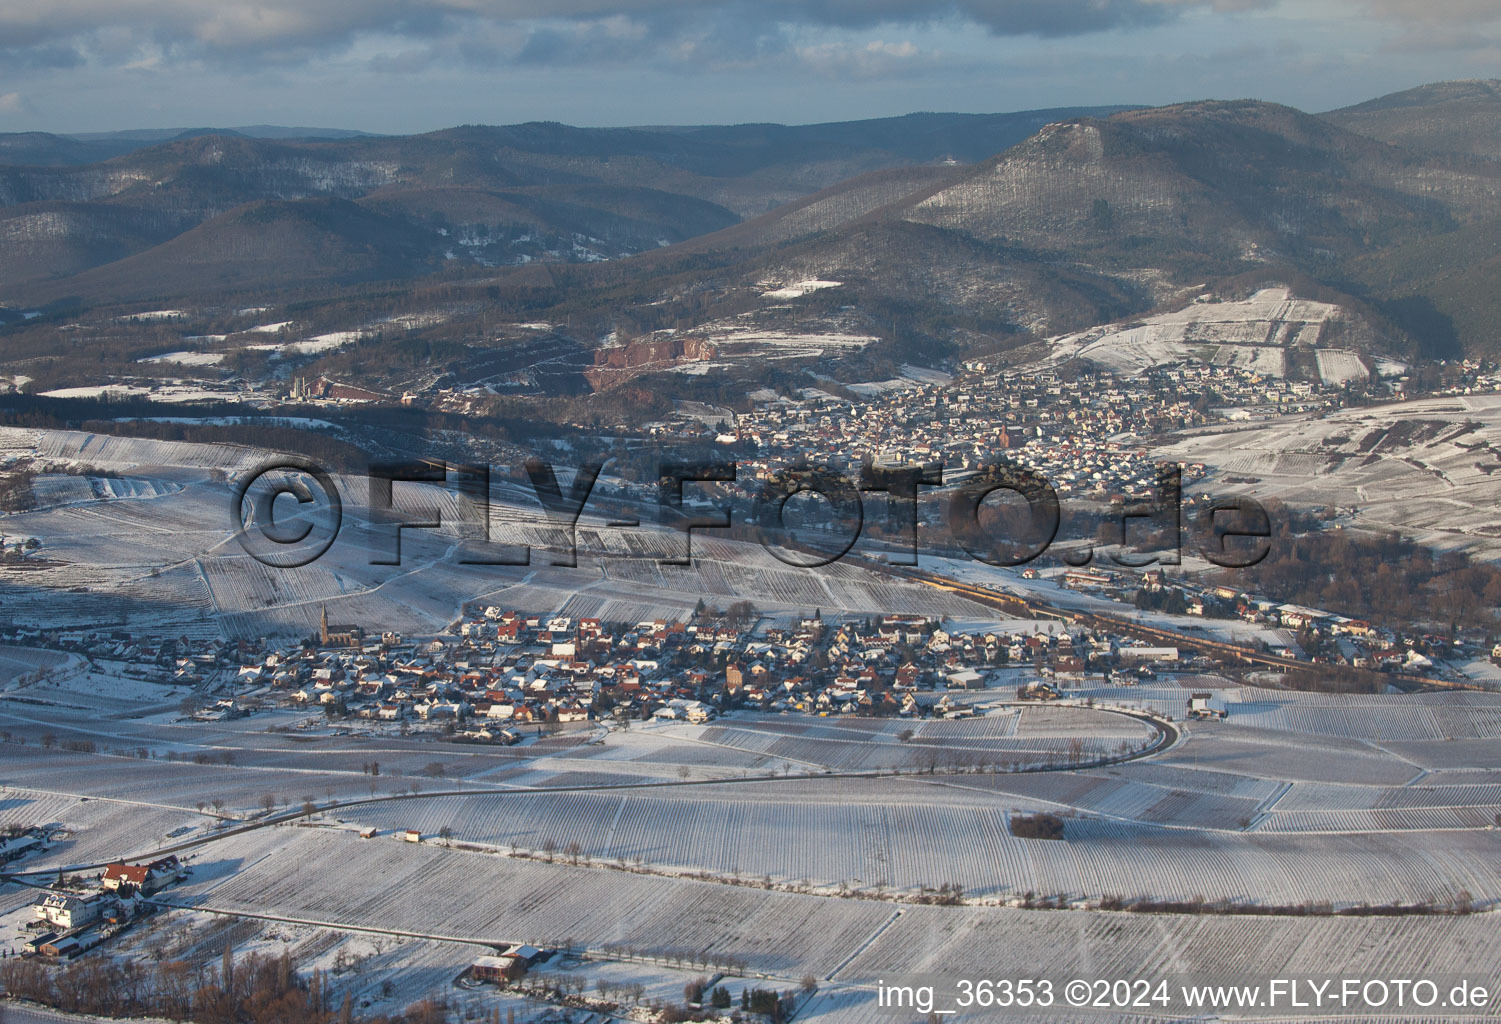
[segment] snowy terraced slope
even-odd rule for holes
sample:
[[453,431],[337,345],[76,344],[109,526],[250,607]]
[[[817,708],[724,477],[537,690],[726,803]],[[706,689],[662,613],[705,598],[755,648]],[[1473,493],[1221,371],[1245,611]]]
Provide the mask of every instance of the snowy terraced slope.
[[[1295,298],[1286,288],[1264,288],[1243,301],[1219,301],[1203,298],[1180,309],[1127,324],[1107,325],[1052,339],[1052,359],[1059,361],[1076,358],[1090,361],[1118,373],[1134,374],[1158,364],[1192,360],[1245,368],[1280,377],[1286,374],[1286,348],[1313,348],[1336,332],[1344,339],[1356,338],[1372,344],[1380,340],[1365,321],[1337,305]],[[1354,351],[1342,349],[1318,353],[1319,373],[1330,383],[1364,378],[1370,371]]]
[[225,357],[226,353],[222,352],[204,352],[189,350],[180,350],[142,358],[137,362],[146,363],[171,363],[190,366],[203,366],[216,365],[222,362]]

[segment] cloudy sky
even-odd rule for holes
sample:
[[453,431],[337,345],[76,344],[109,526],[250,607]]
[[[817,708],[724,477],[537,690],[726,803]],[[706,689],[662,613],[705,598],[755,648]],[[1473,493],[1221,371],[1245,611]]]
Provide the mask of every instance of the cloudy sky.
[[997,111],[1071,105],[1255,97],[1320,111],[1442,78],[1501,76],[1501,4],[1496,0],[263,0],[254,4],[186,0],[0,0],[0,130],[100,131],[124,128],[284,124],[412,133],[456,124],[554,120],[591,125],[773,121],[793,123],[890,115],[918,110]]

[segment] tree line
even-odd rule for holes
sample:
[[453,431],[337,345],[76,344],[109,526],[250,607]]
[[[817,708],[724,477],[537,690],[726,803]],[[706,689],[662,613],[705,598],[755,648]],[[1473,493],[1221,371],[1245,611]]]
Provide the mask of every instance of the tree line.
[[154,1017],[197,1024],[440,1024],[446,1018],[446,1006],[429,1000],[418,1003],[395,1015],[356,1016],[350,992],[337,1002],[322,971],[300,974],[288,953],[277,956],[256,953],[237,960],[227,945],[220,964],[196,964],[181,960],[146,961],[91,957],[55,964],[36,958],[13,958],[0,962],[0,980],[9,998],[27,1000],[67,1012],[114,1018]]
[[1276,600],[1322,608],[1342,614],[1376,620],[1385,625],[1432,625],[1453,628],[1470,626],[1491,629],[1497,625],[1496,609],[1501,608],[1501,569],[1476,561],[1462,551],[1438,552],[1394,532],[1368,533],[1339,528],[1322,529],[1308,517],[1268,507],[1274,521],[1287,514],[1288,530],[1275,531],[1267,558],[1254,567],[1224,572],[1224,582],[1239,589],[1256,590]]

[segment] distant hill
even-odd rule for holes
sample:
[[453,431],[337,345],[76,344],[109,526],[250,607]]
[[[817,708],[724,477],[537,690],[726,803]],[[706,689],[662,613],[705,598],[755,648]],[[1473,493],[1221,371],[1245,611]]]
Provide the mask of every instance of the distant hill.
[[1251,101],[1214,101],[1127,112],[1106,120],[1079,119],[1046,128],[1019,146],[973,169],[963,180],[913,200],[903,217],[983,237],[1086,255],[1102,266],[1140,265],[1208,272],[1277,258],[1308,265],[1407,235],[1442,229],[1489,207],[1501,174],[1489,166],[1437,176],[1431,164],[1287,107]]
[[[72,137],[46,135],[0,136],[0,233],[18,246],[0,260],[16,272],[0,281],[0,302],[33,303],[68,294],[89,303],[102,297],[89,291],[106,273],[73,282],[69,276],[147,250],[244,204],[325,198],[358,201],[414,232],[426,232],[437,258],[476,266],[613,259],[713,232],[862,174],[883,169],[979,159],[1015,143],[1056,117],[1118,110],[1112,107],[986,115],[916,114],[895,118],[807,126],[747,125],[683,128],[578,128],[546,121],[507,126],[464,126],[416,136],[368,136],[350,132],[258,126],[235,130],[186,129],[163,141],[155,130]],[[191,296],[188,278],[165,273],[142,296]],[[415,261],[403,274],[427,272],[433,264],[426,253]],[[230,276],[246,288],[257,287],[254,279],[239,273]]]
[[[564,315],[603,331],[625,324],[634,335],[667,330],[725,340],[743,334],[737,324],[753,323],[762,336],[823,330],[829,324],[883,338],[883,344],[840,356],[859,373],[880,373],[901,362],[931,363],[964,351],[1019,349],[1041,353],[1041,340],[1180,307],[1205,290],[1238,297],[1272,286],[1349,312],[1327,321],[1359,326],[1320,329],[1321,344],[1349,349],[1351,366],[1372,353],[1406,358],[1495,351],[1496,337],[1484,324],[1493,287],[1467,297],[1431,273],[1447,239],[1465,238],[1482,249],[1488,225],[1501,217],[1501,164],[1461,155],[1419,153],[1362,135],[1285,106],[1251,101],[1209,101],[1050,121],[1026,139],[976,164],[901,166],[859,175],[722,230],[624,260],[540,279],[509,270],[484,279],[501,295],[514,295],[525,320]],[[839,283],[784,300],[781,287],[810,281]],[[1287,356],[1306,373],[1320,372],[1308,344]],[[1111,339],[1091,355],[1108,364]]]
[[166,280],[181,294],[233,292],[261,288],[276,289],[404,277],[437,269],[441,261],[428,236],[406,222],[341,198],[319,198],[291,201],[256,201],[214,217],[152,248],[69,277],[66,290],[47,292],[49,298],[64,295],[86,295],[97,301],[125,301],[158,292]]
[[19,133],[0,133],[0,164],[45,167],[63,167],[83,165],[102,161],[131,152],[145,144],[116,139],[84,139],[41,132],[23,132]]
[[1444,82],[1417,87],[1323,114],[1324,118],[1346,129],[1427,154],[1462,153],[1494,160],[1501,159],[1501,79]]
[[[1042,340],[1117,324],[1087,341],[1092,361],[1128,365],[1110,346],[1136,343],[1134,320],[1177,310],[1204,293],[1239,302],[1267,287],[1341,310],[1317,320],[1321,342],[1285,346],[1287,362],[1326,376],[1372,366],[1372,351],[1404,359],[1501,352],[1490,297],[1501,292],[1494,226],[1501,222],[1501,163],[1446,144],[1376,137],[1379,119],[1416,125],[1459,109],[1484,122],[1496,83],[1446,83],[1318,117],[1276,104],[1245,100],[988,115],[930,114],[820,125],[580,128],[549,122],[452,128],[416,136],[280,139],[221,132],[189,134],[101,161],[71,166],[0,166],[0,304],[26,308],[148,301],[265,304],[281,289],[326,324],[371,314],[371,290],[340,292],[379,279],[382,304],[450,303],[421,333],[460,348],[504,323],[545,324],[581,353],[606,339],[699,336],[698,352],[777,352],[782,368],[806,357],[878,380],[906,363],[931,364],[965,351],[1045,352]],[[1318,366],[1317,348],[1348,351],[1338,370]],[[760,355],[743,361],[747,378],[774,371]],[[1202,318],[1194,312],[1177,344],[1191,347]],[[822,346],[793,337],[822,332],[845,340]],[[379,347],[365,346],[357,357],[380,366]]]
[[[1120,113],[1108,119],[1081,118],[1050,124],[1023,142],[979,164],[936,172],[890,171],[858,178],[767,215],[685,244],[684,251],[734,247],[745,261],[737,282],[743,287],[757,280],[836,279],[866,298],[916,309],[941,304],[950,314],[930,322],[937,333],[950,328],[954,312],[970,314],[974,325],[1038,336],[1065,333],[1180,300],[1183,289],[1267,268],[1337,286],[1349,261],[1450,232],[1501,214],[1501,167],[1475,161],[1463,166],[1418,155],[1338,128],[1324,120],[1272,103],[1215,101]],[[1383,290],[1369,287],[1365,295],[1380,305]]]
[[377,134],[351,129],[278,126],[273,125],[253,125],[225,128],[206,127],[165,129],[137,129],[84,133],[71,133],[67,137],[83,141],[118,141],[148,144],[206,134],[234,134],[255,138],[280,139],[339,139],[371,136]]
[[[1496,327],[1501,308],[1501,212],[1497,210],[1487,219],[1456,225],[1452,230],[1368,252],[1347,265],[1349,284],[1386,301],[1393,315],[1410,330],[1433,338],[1433,352],[1445,355],[1501,355],[1501,334]],[[1501,163],[1501,79],[1441,82],[1399,92],[1321,115],[1332,123],[1429,157],[1478,158]]]
[[368,137],[368,133],[351,130],[289,127],[258,125],[224,129],[209,128],[187,129],[149,129],[67,134],[38,132],[0,133],[0,164],[56,167],[77,166],[103,161],[170,140],[217,134],[270,139],[333,139]]

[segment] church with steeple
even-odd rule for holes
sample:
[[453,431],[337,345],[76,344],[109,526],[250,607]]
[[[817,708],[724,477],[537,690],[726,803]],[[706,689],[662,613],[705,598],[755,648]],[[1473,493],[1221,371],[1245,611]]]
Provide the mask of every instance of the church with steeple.
[[320,629],[319,633],[320,645],[324,647],[358,647],[363,640],[364,634],[363,629],[357,625],[347,624],[330,625],[328,618],[326,606],[322,606],[320,614]]

